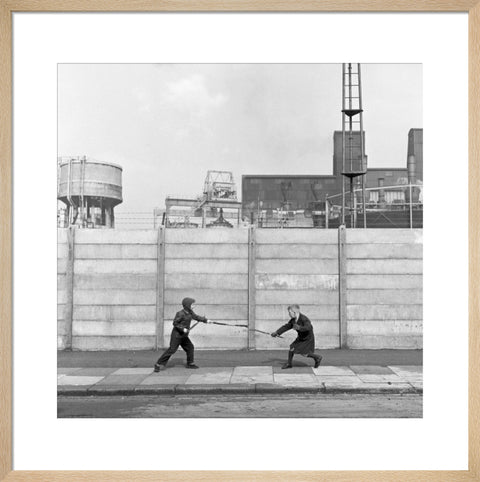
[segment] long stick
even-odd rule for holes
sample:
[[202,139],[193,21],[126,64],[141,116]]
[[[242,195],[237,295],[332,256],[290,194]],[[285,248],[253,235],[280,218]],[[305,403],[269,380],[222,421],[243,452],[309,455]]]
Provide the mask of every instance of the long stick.
[[[244,324],[230,324],[219,322],[210,321],[209,324],[214,324],[223,326],[236,327],[240,327],[247,328],[248,330],[248,325]],[[249,331],[255,331],[270,336],[271,334],[267,332],[257,329],[249,329]],[[190,331],[199,323],[198,321],[193,325],[191,326]],[[283,338],[280,334],[277,338]]]

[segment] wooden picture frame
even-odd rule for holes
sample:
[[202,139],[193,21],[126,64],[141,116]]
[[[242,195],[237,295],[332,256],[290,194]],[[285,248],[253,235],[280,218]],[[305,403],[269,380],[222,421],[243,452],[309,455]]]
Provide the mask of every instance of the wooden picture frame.
[[[384,0],[258,0],[252,1],[230,0],[42,0],[2,0],[0,7],[0,228],[0,355],[0,480],[15,481],[64,481],[87,480],[104,481],[135,480],[142,481],[165,480],[227,480],[231,481],[258,480],[366,480],[468,481],[480,479],[480,409],[479,405],[480,383],[479,355],[480,351],[479,304],[477,293],[479,289],[480,224],[478,218],[480,199],[480,87],[480,0],[406,0],[402,2],[388,2]],[[12,471],[12,464],[12,285],[12,33],[13,13],[19,12],[101,12],[211,12],[215,11],[286,12],[468,12],[469,18],[469,287],[469,463],[467,471],[318,471],[311,472],[249,471],[29,471]]]

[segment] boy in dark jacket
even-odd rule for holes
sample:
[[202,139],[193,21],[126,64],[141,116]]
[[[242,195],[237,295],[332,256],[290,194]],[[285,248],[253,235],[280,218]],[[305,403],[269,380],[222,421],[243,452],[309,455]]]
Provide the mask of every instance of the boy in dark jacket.
[[295,353],[303,355],[314,359],[314,368],[319,368],[322,358],[322,356],[315,354],[315,341],[312,324],[308,318],[303,314],[300,311],[299,305],[294,305],[288,306],[288,311],[290,318],[289,322],[281,327],[270,335],[275,338],[288,330],[293,329],[297,331],[297,337],[290,346],[290,349],[288,353],[288,360],[282,367],[282,369],[292,368],[293,357]]
[[192,305],[195,301],[194,299],[186,297],[182,301],[183,310],[177,312],[173,321],[173,329],[171,335],[169,347],[157,361],[154,366],[154,371],[157,372],[165,368],[169,359],[177,350],[180,345],[187,354],[187,362],[186,367],[192,369],[200,368],[194,364],[194,345],[188,337],[192,318],[193,319],[201,322],[208,323],[208,319],[198,315],[193,312]]

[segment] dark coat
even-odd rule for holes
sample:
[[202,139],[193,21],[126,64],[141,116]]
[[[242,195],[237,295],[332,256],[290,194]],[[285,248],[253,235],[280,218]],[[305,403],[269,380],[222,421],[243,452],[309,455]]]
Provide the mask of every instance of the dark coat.
[[279,335],[293,328],[294,323],[296,323],[301,327],[295,331],[297,331],[297,337],[290,346],[290,349],[294,351],[294,353],[299,354],[306,355],[314,353],[315,347],[315,341],[312,324],[308,318],[303,314],[301,312],[297,323],[295,318],[290,319],[288,323],[279,328],[276,332]]
[[195,314],[191,308],[191,305],[195,300],[191,298],[185,298],[182,302],[183,307],[184,307],[181,311],[177,312],[173,321],[174,331],[183,335],[185,335],[184,328],[190,329],[192,319],[197,321],[206,322],[208,319],[199,315]]

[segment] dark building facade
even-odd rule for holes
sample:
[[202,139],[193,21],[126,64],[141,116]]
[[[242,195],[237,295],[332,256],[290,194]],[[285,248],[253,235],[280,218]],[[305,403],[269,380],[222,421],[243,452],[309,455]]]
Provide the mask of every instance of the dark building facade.
[[[326,198],[342,192],[342,151],[343,147],[341,131],[335,131],[333,138],[333,175],[242,175],[242,201],[243,215],[248,216],[257,209],[270,210],[284,208],[291,210],[309,210],[314,202],[325,201]],[[369,168],[366,175],[366,187],[394,186],[408,183],[408,168]],[[415,170],[415,181],[423,181],[423,129],[410,129],[408,137],[407,159],[414,163],[411,168]],[[358,156],[360,156],[360,147],[358,147]],[[415,156],[413,161],[410,156]],[[355,133],[358,138],[359,133]]]

